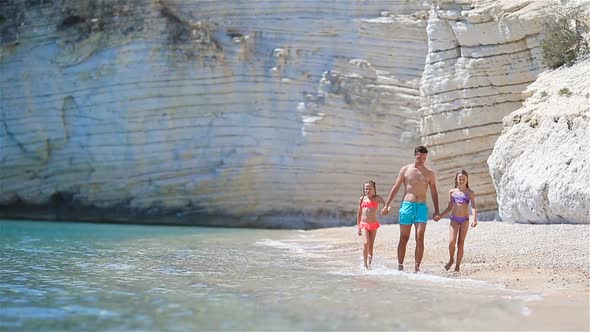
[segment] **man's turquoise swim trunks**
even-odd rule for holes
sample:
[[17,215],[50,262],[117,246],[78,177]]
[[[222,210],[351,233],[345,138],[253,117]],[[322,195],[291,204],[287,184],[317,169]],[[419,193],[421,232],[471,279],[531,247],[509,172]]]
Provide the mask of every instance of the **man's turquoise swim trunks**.
[[426,202],[412,202],[404,201],[401,205],[399,211],[399,225],[411,225],[417,222],[427,223],[428,217],[428,208]]

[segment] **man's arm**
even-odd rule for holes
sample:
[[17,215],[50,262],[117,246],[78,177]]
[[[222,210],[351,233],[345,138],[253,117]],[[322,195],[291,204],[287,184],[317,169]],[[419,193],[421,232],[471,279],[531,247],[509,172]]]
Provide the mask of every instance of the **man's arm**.
[[392,201],[397,194],[401,186],[404,182],[405,172],[407,168],[407,166],[405,166],[401,168],[397,178],[392,188],[381,212],[383,216],[389,213],[390,209],[390,205]]
[[435,212],[434,210],[433,219],[437,222],[440,218],[439,207],[438,194],[436,186],[436,181],[435,174],[433,171],[431,178],[430,183],[429,183],[431,195],[434,206]]

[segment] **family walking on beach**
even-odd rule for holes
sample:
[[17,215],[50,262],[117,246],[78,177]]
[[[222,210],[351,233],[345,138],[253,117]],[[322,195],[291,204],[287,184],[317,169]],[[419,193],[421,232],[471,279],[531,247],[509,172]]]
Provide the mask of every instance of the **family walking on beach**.
[[[439,214],[439,205],[435,174],[432,170],[425,166],[428,152],[427,147],[419,146],[414,149],[414,163],[403,166],[400,171],[386,201],[377,194],[376,182],[372,181],[365,182],[363,187],[364,195],[360,198],[357,216],[357,223],[358,235],[363,237],[363,260],[365,268],[369,269],[371,265],[373,256],[373,247],[377,231],[380,225],[377,216],[379,205],[383,206],[380,214],[388,215],[391,209],[391,203],[403,185],[404,189],[403,200],[399,210],[400,237],[397,249],[398,265],[399,271],[403,270],[403,266],[407,243],[410,237],[412,226],[415,225],[415,238],[416,242],[415,255],[415,272],[419,272],[424,250],[424,235],[428,219],[428,208],[426,202],[427,192],[429,188],[434,206],[433,220],[437,222],[450,211],[449,242],[449,262],[445,265],[445,269],[449,270],[455,262],[455,271],[459,271],[463,255],[465,238],[469,227],[469,205],[471,205],[473,216],[472,228],[477,225],[477,212],[475,200],[475,193],[469,188],[467,171],[462,170],[455,175],[455,186],[449,190],[449,200],[447,208]],[[454,256],[456,246],[457,250],[456,262]]]

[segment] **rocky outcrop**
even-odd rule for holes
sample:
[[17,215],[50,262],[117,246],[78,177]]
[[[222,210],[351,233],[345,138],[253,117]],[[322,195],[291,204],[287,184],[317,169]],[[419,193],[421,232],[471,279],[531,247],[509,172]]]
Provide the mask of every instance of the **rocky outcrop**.
[[581,223],[590,224],[590,147],[587,140],[590,136],[590,60],[586,60],[571,67],[543,73],[535,83],[531,84],[523,94],[526,100],[522,107],[504,119],[504,129],[497,141],[488,162],[490,166],[490,173],[498,194],[499,212],[502,219],[509,222],[536,223]]
[[523,98],[521,93],[543,69],[540,60],[540,43],[543,10],[551,1],[476,1],[439,1],[431,13],[428,23],[428,51],[421,87],[421,110],[423,118],[423,134],[426,145],[430,147],[432,164],[439,174],[439,185],[444,191],[453,186],[454,174],[464,168],[470,173],[470,186],[477,194],[480,214],[492,216],[497,212],[496,193],[489,175],[487,161],[496,140],[502,130],[502,118],[522,105]]
[[[426,23],[428,6],[418,1],[339,1],[335,2],[291,1],[210,2],[171,0],[92,1],[54,0],[33,1],[0,1],[0,55],[0,110],[0,203],[4,212],[19,206],[73,211],[74,218],[125,220],[167,215],[179,222],[213,223],[211,215],[244,217],[238,221],[225,219],[219,224],[288,227],[302,227],[304,222],[328,225],[314,216],[334,216],[355,212],[363,181],[373,177],[383,190],[392,183],[399,167],[411,160],[412,147],[420,142],[419,85],[427,50]],[[298,225],[285,218],[270,218],[286,214],[304,214]],[[22,210],[3,214],[24,215]]]

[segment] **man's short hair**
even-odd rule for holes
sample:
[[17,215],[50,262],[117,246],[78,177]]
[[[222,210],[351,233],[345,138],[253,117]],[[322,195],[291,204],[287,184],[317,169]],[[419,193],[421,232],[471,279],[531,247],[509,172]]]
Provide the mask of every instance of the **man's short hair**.
[[424,146],[420,146],[416,147],[414,151],[414,155],[417,155],[419,153],[427,154],[428,153],[428,149]]

